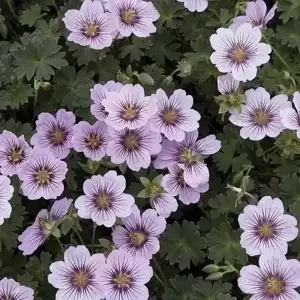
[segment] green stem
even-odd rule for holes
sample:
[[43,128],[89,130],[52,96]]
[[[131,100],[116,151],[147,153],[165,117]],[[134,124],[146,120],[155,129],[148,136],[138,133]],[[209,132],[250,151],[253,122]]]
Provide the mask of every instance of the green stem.
[[59,12],[59,10],[56,4],[55,0],[52,0],[53,5],[56,11]]
[[63,254],[65,250],[63,245],[59,239],[60,238],[56,238],[57,241],[62,251]]
[[161,268],[155,256],[153,256],[153,261],[156,267],[156,268],[160,274],[161,277],[164,283],[165,288],[167,285],[168,287],[168,281],[165,276],[162,269]]
[[166,289],[166,286],[159,276],[154,272],[154,274],[155,278],[159,281],[164,289]]
[[73,228],[73,230],[79,239],[81,244],[84,245],[85,245],[85,244],[82,237],[81,236],[79,232],[76,228]]
[[209,9],[209,11],[213,13],[219,20],[221,19],[219,14],[213,9]]
[[11,0],[6,0],[7,5],[10,11],[13,16],[17,21],[18,23],[19,21],[19,19],[17,15],[11,2]]
[[94,253],[95,244],[96,230],[97,226],[96,223],[94,223],[92,237],[92,250]]
[[16,32],[13,28],[9,23],[10,22],[7,22],[7,26],[11,32],[12,32],[14,36],[18,36]]

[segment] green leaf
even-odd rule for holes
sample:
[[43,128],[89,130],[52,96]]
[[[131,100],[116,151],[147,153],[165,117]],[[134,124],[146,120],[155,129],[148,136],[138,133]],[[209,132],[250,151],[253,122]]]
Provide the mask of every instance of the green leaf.
[[42,252],[39,259],[37,256],[30,257],[29,261],[25,267],[26,271],[32,276],[34,280],[39,281],[41,282],[45,280],[46,277],[49,273],[49,267],[51,263],[51,260],[52,256],[50,253],[46,252]]
[[23,124],[19,122],[16,123],[15,120],[11,119],[7,121],[3,121],[5,120],[0,121],[0,132],[4,131],[2,130],[7,130],[13,132],[17,136],[25,135],[24,136],[28,143],[33,134],[33,132],[30,124],[27,123]]
[[24,286],[32,288],[34,291],[38,286],[38,282],[34,281],[33,280],[33,276],[29,275],[31,274],[26,273],[22,275],[17,275],[17,282]]
[[175,2],[171,0],[166,0],[164,1],[159,1],[156,3],[156,7],[159,12],[160,16],[156,26],[159,28],[163,27],[163,25],[168,28],[174,29],[177,27],[178,21],[179,23],[178,17],[182,17],[184,10],[183,4]]
[[178,262],[180,270],[190,268],[190,264],[192,261],[194,265],[198,265],[198,263],[207,255],[201,250],[206,248],[206,239],[200,236],[199,227],[192,222],[190,222],[183,220],[181,227],[178,222],[174,222],[172,225],[168,225],[166,231],[162,237],[161,242],[161,256],[170,262],[171,266]]
[[120,63],[117,59],[110,55],[108,55],[97,63],[98,72],[99,78],[104,81],[113,80],[116,78],[116,75],[120,68]]
[[58,37],[60,36],[59,27],[59,21],[56,17],[55,19],[50,19],[50,21],[48,23],[44,20],[38,20],[36,23],[36,31],[40,33],[40,34],[47,35],[53,37]]
[[153,86],[155,83],[153,79],[149,74],[145,73],[140,73],[138,76],[139,81],[144,85]]
[[295,201],[296,201],[300,202],[300,177],[299,177],[295,174],[294,174],[290,176],[284,176],[279,186],[282,192],[281,193],[282,197],[290,203],[292,203]]
[[151,183],[149,179],[145,177],[140,177],[140,180],[142,184],[144,187],[148,187]]
[[280,19],[285,23],[290,19],[296,19],[296,20],[300,18],[300,2],[297,0],[283,0],[278,2],[278,11],[282,12],[280,15]]
[[33,5],[29,8],[23,11],[20,19],[20,23],[23,25],[28,25],[29,27],[33,27],[38,19],[41,17],[41,9],[40,5],[36,4],[37,5]]
[[120,58],[124,58],[129,55],[130,55],[130,61],[140,61],[142,57],[143,55],[144,57],[144,51],[141,49],[148,49],[150,48],[152,44],[150,38],[146,38],[142,39],[135,37],[133,37],[131,41],[132,41],[132,44],[128,45],[126,45],[120,48],[121,51],[119,55]]

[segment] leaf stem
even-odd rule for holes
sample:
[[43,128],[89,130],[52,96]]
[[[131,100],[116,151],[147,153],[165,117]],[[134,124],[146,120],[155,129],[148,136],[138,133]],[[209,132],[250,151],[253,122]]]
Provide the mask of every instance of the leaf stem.
[[165,276],[162,269],[161,268],[155,256],[153,256],[153,260],[152,260],[154,263],[156,268],[160,274],[161,278],[162,278],[164,287],[168,286],[168,281]]
[[57,12],[58,14],[59,10],[56,4],[55,0],[52,0],[53,5],[55,9]]
[[157,272],[154,272],[154,275],[156,279],[160,282],[164,289],[166,288],[166,286],[159,276],[155,273]]
[[58,237],[56,239],[62,251],[63,254],[65,251],[63,244],[61,242]]
[[79,239],[81,244],[84,245],[85,245],[85,244],[82,237],[81,236],[79,232],[76,228],[72,228],[75,233]]
[[92,241],[92,250],[94,253],[95,244],[96,230],[97,226],[95,222],[93,226]]
[[11,0],[6,0],[7,5],[12,15],[17,21],[19,24],[19,19],[15,11],[11,2]]

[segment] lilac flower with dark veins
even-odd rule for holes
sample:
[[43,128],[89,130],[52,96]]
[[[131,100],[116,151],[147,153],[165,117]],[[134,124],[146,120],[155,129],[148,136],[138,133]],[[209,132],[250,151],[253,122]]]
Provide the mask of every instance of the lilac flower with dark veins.
[[232,114],[229,118],[230,122],[242,128],[240,131],[240,136],[245,139],[248,138],[251,140],[257,141],[262,139],[266,136],[273,137],[277,137],[281,133],[284,128],[281,122],[280,111],[291,106],[286,95],[278,95],[271,99],[269,93],[264,88],[260,87],[255,90],[253,89],[246,91],[246,103],[241,106],[241,114],[232,110]]
[[217,29],[217,34],[213,34],[210,38],[211,45],[215,52],[213,52],[210,58],[211,62],[217,67],[220,72],[225,73],[231,73],[235,80],[242,81],[253,80],[257,74],[257,67],[262,65],[268,62],[270,58],[269,54],[270,54],[272,50],[270,45],[260,42],[262,35],[260,29],[256,27],[254,29],[251,24],[247,23],[239,27],[236,32],[226,28],[221,28]]
[[25,140],[23,135],[18,137],[13,133],[9,131],[4,130],[2,134],[0,134],[0,163],[1,173],[4,175],[11,176],[16,175],[18,171],[24,164],[28,160],[32,150],[28,144]]
[[12,279],[9,279],[5,277],[0,281],[0,299],[3,300],[33,300],[34,298],[34,293],[33,289],[25,286],[20,285],[20,284]]
[[202,12],[206,10],[208,6],[208,0],[176,0],[179,2],[183,2],[185,7],[190,11],[193,12],[197,11],[198,12]]
[[141,128],[132,130],[128,129],[124,129],[120,131],[117,131],[111,128],[108,129],[111,139],[108,145],[107,151],[107,155],[111,157],[111,161],[115,164],[121,164],[125,162],[131,170],[138,171],[142,168],[148,168],[151,162],[151,155],[157,155],[161,150],[161,144],[162,138],[160,134],[153,132],[147,127],[143,127]]
[[85,0],[81,6],[80,10],[73,9],[69,10],[65,13],[65,17],[62,19],[66,27],[70,32],[67,38],[68,40],[73,42],[82,46],[88,46],[93,49],[100,50],[110,46],[112,43],[112,34],[115,29],[114,19],[110,13],[104,11],[101,1],[97,1]]
[[105,256],[99,253],[92,255],[86,247],[81,245],[76,247],[71,246],[64,252],[64,261],[58,261],[51,264],[50,269],[51,274],[48,275],[48,282],[56,288],[58,289],[56,296],[56,300],[97,300],[104,299],[104,292],[100,285],[101,283],[99,277],[100,271],[105,265]]
[[119,226],[116,227],[112,234],[113,241],[117,248],[125,251],[130,253],[133,257],[143,257],[151,260],[153,254],[157,253],[160,248],[158,237],[165,231],[166,227],[166,221],[164,217],[158,216],[156,211],[152,209],[148,209],[142,213],[140,211],[137,206],[134,206],[133,210],[130,216],[126,218],[122,219],[122,221],[125,227]]
[[148,121],[156,111],[156,105],[151,99],[151,97],[145,97],[144,88],[138,84],[134,85],[130,84],[125,84],[119,92],[111,92],[106,94],[106,98],[102,100],[102,104],[105,108],[105,110],[109,113],[105,120],[107,124],[117,130],[121,130],[125,128],[132,129],[136,129],[145,126]]
[[6,176],[2,175],[0,175],[0,225],[4,224],[4,219],[6,219],[10,217],[12,210],[11,204],[9,202],[13,196],[14,188],[10,183],[11,183],[10,179]]
[[298,138],[300,139],[300,93],[295,91],[293,99],[293,102],[295,109],[291,107],[286,108],[280,111],[281,121],[284,127],[291,130],[295,130]]
[[65,178],[68,169],[66,163],[54,157],[52,153],[45,149],[37,148],[32,151],[30,158],[23,167],[19,169],[18,174],[19,179],[22,181],[21,188],[23,192],[24,196],[28,197],[29,200],[36,200],[41,198],[48,199],[55,199],[63,193],[64,187],[63,181]]
[[42,245],[57,228],[58,223],[56,222],[62,219],[66,216],[73,200],[64,198],[60,200],[56,200],[52,206],[52,207],[49,213],[46,209],[42,209],[38,214],[33,224],[25,229],[25,231],[17,238],[21,243],[18,248],[23,252],[23,255],[31,255],[36,251],[38,247]]
[[106,4],[106,8],[112,13],[111,18],[115,20],[116,28],[122,36],[127,37],[133,34],[139,37],[148,37],[152,33],[156,33],[156,28],[153,23],[154,22],[159,19],[160,16],[158,12],[155,8],[152,2],[148,2],[140,0],[111,0]]
[[275,12],[277,8],[277,3],[271,8],[269,12],[267,12],[267,6],[264,0],[257,0],[255,1],[247,2],[246,16],[239,16],[233,19],[233,24],[228,27],[232,30],[237,31],[238,27],[245,23],[250,23],[255,27],[261,28],[265,27],[270,20],[274,18]]
[[151,266],[149,266],[149,260],[141,257],[134,257],[128,253],[122,250],[114,250],[108,255],[105,267],[100,270],[99,281],[104,292],[106,300],[149,300],[149,292],[145,284],[149,282],[153,275],[153,270]]
[[150,123],[150,127],[152,131],[164,134],[167,139],[171,140],[175,140],[179,142],[183,141],[185,136],[185,132],[190,132],[195,130],[199,128],[200,114],[195,110],[191,108],[193,104],[193,100],[192,96],[186,95],[185,91],[180,89],[175,91],[169,98],[163,90],[159,89],[155,94],[151,96],[151,97],[157,106],[157,111],[155,115],[151,119]]
[[194,131],[186,134],[185,139],[181,142],[163,140],[162,147],[162,151],[157,156],[157,158],[154,163],[155,168],[161,169],[169,167],[175,163],[184,170],[183,175],[184,180],[190,187],[197,188],[201,184],[206,184],[209,180],[209,171],[206,164],[204,163],[204,159],[210,155],[217,153],[221,147],[221,142],[216,139],[215,135],[210,135],[205,138],[198,140],[198,131]]
[[78,215],[82,218],[87,219],[91,219],[99,226],[103,225],[107,227],[112,227],[115,223],[117,218],[123,218],[127,217],[131,214],[133,204],[134,206],[135,200],[131,195],[124,193],[126,186],[126,182],[125,177],[121,175],[117,175],[116,171],[108,171],[104,176],[98,175],[86,180],[83,185],[83,190],[85,195],[78,197],[75,202],[75,206],[78,210]]
[[258,300],[296,300],[300,299],[300,295],[295,289],[300,286],[300,262],[295,259],[287,259],[284,254],[274,251],[265,251],[259,258],[259,267],[255,265],[250,265],[243,267],[240,271],[240,277],[238,280],[238,286],[244,293],[252,295],[249,299]]
[[38,116],[38,120],[36,122],[36,127],[37,133],[33,135],[30,141],[32,145],[47,149],[52,152],[54,156],[60,159],[63,159],[67,157],[72,147],[72,143],[71,141],[73,133],[73,126],[76,120],[73,112],[68,112],[64,109],[59,109],[56,114],[55,117],[48,113],[42,113]]
[[285,214],[283,204],[281,200],[277,198],[272,199],[270,196],[264,196],[258,203],[258,205],[247,205],[244,209],[243,213],[240,214],[238,219],[240,227],[244,231],[241,236],[241,246],[246,249],[247,254],[251,256],[259,255],[263,253],[267,250],[272,250],[286,254],[288,249],[288,242],[294,240],[298,235],[297,221],[295,217]]
[[72,142],[74,149],[78,152],[83,152],[86,157],[90,158],[95,161],[99,161],[105,156],[108,144],[110,137],[107,130],[107,126],[104,122],[98,121],[92,125],[85,121],[82,121],[74,126],[74,133]]
[[240,81],[235,80],[232,76],[231,74],[225,74],[227,75],[218,76],[217,81],[218,91],[223,95],[227,95],[229,96],[234,94],[239,89]]
[[184,170],[177,165],[178,164],[173,164],[168,167],[170,174],[165,175],[162,180],[162,186],[170,195],[174,196],[178,196],[179,200],[186,205],[197,203],[200,199],[201,193],[208,191],[209,187],[209,183],[204,183],[197,186],[197,187],[193,188],[187,184],[184,179]]

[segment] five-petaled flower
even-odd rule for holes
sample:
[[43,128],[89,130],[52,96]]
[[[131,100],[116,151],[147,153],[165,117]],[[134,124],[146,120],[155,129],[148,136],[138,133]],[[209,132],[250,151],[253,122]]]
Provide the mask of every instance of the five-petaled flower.
[[190,11],[193,12],[197,11],[198,12],[202,12],[206,10],[208,6],[208,0],[176,0],[179,2],[183,2],[185,7]]
[[33,300],[34,298],[34,293],[33,289],[25,286],[20,285],[20,284],[12,279],[9,279],[5,277],[0,282],[0,299],[7,300]]

